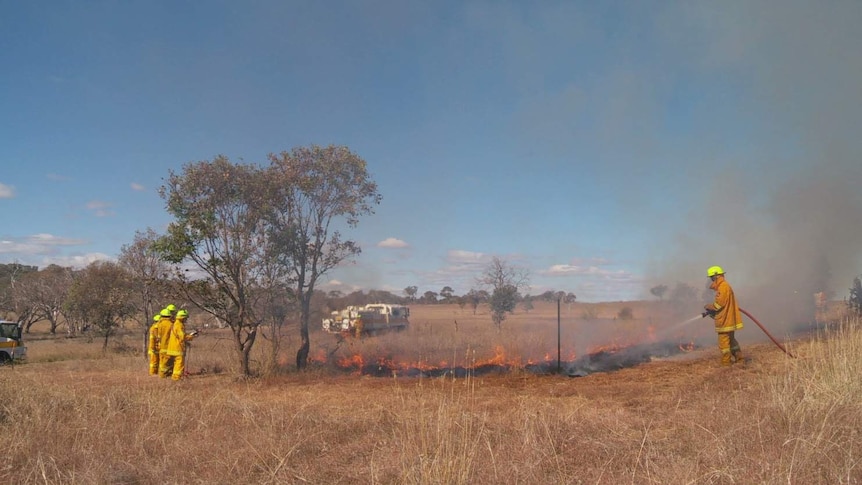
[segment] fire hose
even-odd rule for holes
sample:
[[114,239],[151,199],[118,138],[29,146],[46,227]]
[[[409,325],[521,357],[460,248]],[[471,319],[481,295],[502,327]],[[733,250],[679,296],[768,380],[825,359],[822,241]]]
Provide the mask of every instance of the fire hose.
[[[740,312],[741,312],[750,318],[770,339],[774,344],[786,354],[792,358],[796,358],[797,357],[790,352],[776,339],[769,332],[754,316],[744,309],[739,308]],[[702,313],[702,317],[706,317],[707,315],[714,314],[714,312],[706,311]]]

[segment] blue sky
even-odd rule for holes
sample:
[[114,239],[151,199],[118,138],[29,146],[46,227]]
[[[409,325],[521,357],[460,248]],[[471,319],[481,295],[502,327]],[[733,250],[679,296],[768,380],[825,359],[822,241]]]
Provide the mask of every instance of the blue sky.
[[645,298],[654,283],[703,282],[705,267],[720,263],[751,288],[771,282],[793,264],[793,279],[817,279],[818,266],[807,262],[824,258],[829,262],[828,283],[839,295],[862,270],[862,207],[858,187],[862,179],[862,115],[861,4],[857,2],[515,2],[338,1],[162,2],[0,1],[0,262],[82,266],[96,259],[113,259],[138,230],[162,231],[170,220],[156,191],[170,170],[223,153],[234,161],[265,162],[266,154],[305,145],[345,145],[365,159],[383,197],[380,207],[349,234],[364,249],[356,261],[324,278],[324,289],[385,289],[399,294],[408,285],[435,292],[448,285],[458,294],[467,293],[491,257],[498,256],[529,271],[532,295],[551,289],[574,292],[583,302]]

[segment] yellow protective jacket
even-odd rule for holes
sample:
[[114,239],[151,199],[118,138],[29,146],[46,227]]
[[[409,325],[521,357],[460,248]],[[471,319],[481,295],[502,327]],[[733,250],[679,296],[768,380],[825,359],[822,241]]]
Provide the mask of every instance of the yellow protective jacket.
[[148,354],[150,355],[159,354],[159,335],[158,330],[159,326],[159,322],[155,322],[149,327],[148,338]]
[[715,323],[716,332],[721,333],[730,332],[744,328],[740,310],[735,298],[734,292],[728,282],[723,278],[718,278],[709,287],[715,291],[715,301],[710,305],[708,305],[709,309],[716,311],[713,316]]
[[186,334],[184,330],[184,319],[179,318],[174,321],[169,333],[165,346],[166,350],[165,353],[170,356],[179,356],[184,354],[185,346],[185,342],[192,340],[192,336]]
[[167,344],[169,335],[171,332],[171,328],[174,322],[168,317],[162,317],[158,323],[157,331],[159,343],[159,354],[165,354],[167,349]]

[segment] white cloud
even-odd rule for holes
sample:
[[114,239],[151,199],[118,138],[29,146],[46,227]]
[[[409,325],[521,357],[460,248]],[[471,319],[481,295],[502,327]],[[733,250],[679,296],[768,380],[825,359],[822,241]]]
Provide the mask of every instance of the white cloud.
[[331,291],[339,291],[344,294],[348,294],[358,290],[363,289],[359,286],[355,285],[346,284],[341,281],[337,279],[333,279],[328,281],[317,286],[317,289],[328,292]]
[[85,240],[69,238],[64,238],[45,233],[40,233],[29,236],[27,239],[39,244],[48,245],[81,245],[88,243]]
[[386,248],[398,248],[396,249],[405,248],[410,248],[409,244],[402,240],[395,238],[390,237],[386,239],[377,243],[377,247]]
[[86,206],[87,209],[91,210],[96,217],[106,217],[115,215],[115,211],[111,210],[112,204],[102,201],[94,200],[87,203]]
[[58,246],[73,246],[86,245],[88,241],[78,239],[64,238],[42,233],[20,238],[11,238],[0,240],[0,254],[9,254],[18,256],[47,255],[56,254]]
[[113,258],[103,253],[88,253],[83,255],[53,256],[44,258],[41,266],[44,267],[53,264],[64,267],[83,268],[96,261],[113,261]]
[[636,279],[632,273],[622,270],[614,270],[604,269],[597,266],[585,266],[564,264],[553,265],[545,270],[540,271],[539,274],[546,276],[580,276],[597,277],[606,279],[625,280],[632,280]]
[[0,199],[9,198],[15,198],[15,189],[13,186],[7,185],[0,183]]
[[447,261],[454,263],[483,263],[488,261],[488,257],[485,253],[460,250],[449,250],[447,253]]
[[604,258],[598,257],[592,258],[574,258],[570,261],[572,265],[577,265],[581,266],[585,265],[596,266],[604,266],[612,264],[610,260]]
[[131,186],[132,190],[137,191],[144,191],[145,189],[145,187],[141,184],[134,182],[130,184],[132,185]]

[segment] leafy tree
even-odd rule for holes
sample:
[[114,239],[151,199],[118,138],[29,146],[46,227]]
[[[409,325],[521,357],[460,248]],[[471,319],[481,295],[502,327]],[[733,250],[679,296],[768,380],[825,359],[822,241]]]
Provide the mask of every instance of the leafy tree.
[[678,283],[671,292],[670,299],[675,302],[688,302],[693,301],[697,299],[697,290],[694,288],[684,283]]
[[75,319],[97,327],[104,339],[102,350],[107,350],[109,338],[124,321],[132,316],[135,310],[135,306],[132,301],[134,294],[134,288],[128,273],[118,264],[105,261],[96,261],[80,271],[71,286],[66,300],[63,307],[65,312]]
[[435,292],[429,290],[424,293],[422,298],[422,302],[424,303],[433,304],[437,303],[438,294]]
[[462,311],[468,302],[468,298],[465,296],[458,296],[460,297],[456,297],[456,301],[459,307]]
[[449,286],[444,286],[441,290],[439,294],[442,299],[443,299],[445,303],[449,303],[452,299],[454,296],[454,290]]
[[662,300],[664,295],[668,289],[667,285],[660,284],[662,285],[657,285],[655,286],[650,289],[650,293],[654,296]]
[[522,301],[522,306],[525,312],[528,313],[534,308],[533,302],[533,298],[532,296],[528,294],[529,295],[525,295]]
[[407,286],[403,291],[406,297],[407,297],[410,302],[415,301],[417,292],[418,292],[418,287],[416,286]]
[[160,194],[165,201],[167,210],[174,218],[165,234],[155,246],[161,258],[176,265],[176,276],[187,299],[228,326],[232,330],[233,345],[240,373],[244,376],[250,376],[249,356],[263,319],[257,314],[258,300],[263,296],[259,290],[263,285],[269,268],[266,259],[271,257],[264,224],[264,212],[268,207],[269,179],[264,171],[252,165],[234,164],[222,155],[212,160],[186,164],[181,173],[171,172],[166,184],[160,188]]
[[478,279],[478,283],[492,289],[489,303],[491,310],[492,323],[500,331],[507,314],[513,312],[518,301],[520,289],[528,286],[528,274],[526,270],[512,265],[499,257],[494,256]]
[[371,178],[364,160],[344,146],[313,146],[296,148],[289,152],[268,155],[271,164],[267,175],[271,182],[270,207],[268,214],[273,253],[289,272],[300,310],[300,345],[296,357],[297,368],[306,368],[310,346],[309,329],[312,296],[318,279],[336,266],[360,253],[361,249],[355,241],[343,238],[336,225],[342,223],[351,229],[358,225],[360,217],[374,213],[374,206],[380,203],[382,197],[378,192],[377,185]]
[[466,296],[466,297],[473,311],[474,316],[477,312],[478,307],[484,300],[482,296],[481,292],[474,289],[470,289]]
[[553,290],[549,290],[544,292],[540,295],[540,297],[543,301],[550,302],[556,301],[557,297],[556,298],[556,294]]
[[575,302],[577,298],[575,294],[571,292],[570,292],[566,294],[564,301],[565,303],[570,304],[575,303]]

